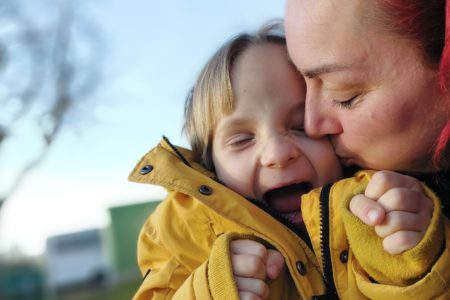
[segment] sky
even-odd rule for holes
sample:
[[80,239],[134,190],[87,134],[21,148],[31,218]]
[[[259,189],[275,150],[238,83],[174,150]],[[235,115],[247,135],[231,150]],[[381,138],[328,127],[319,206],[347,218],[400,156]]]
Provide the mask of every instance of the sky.
[[[83,105],[77,108],[78,121],[66,126],[54,143],[44,162],[29,173],[23,184],[5,204],[0,214],[0,254],[13,250],[29,255],[38,255],[44,252],[46,237],[93,228],[102,228],[108,225],[108,207],[162,199],[166,192],[160,187],[127,182],[127,177],[140,158],[160,141],[164,134],[175,144],[187,147],[187,143],[181,132],[185,96],[203,65],[219,46],[234,35],[244,31],[255,30],[266,21],[283,16],[284,0],[259,0],[184,0],[99,0],[86,2],[80,11],[97,26],[103,43],[101,59],[101,78],[96,90]],[[36,154],[39,142],[32,139],[30,134],[30,139],[12,142],[9,148],[0,150],[0,185],[8,181],[17,165]],[[51,0],[23,0],[44,10]]]

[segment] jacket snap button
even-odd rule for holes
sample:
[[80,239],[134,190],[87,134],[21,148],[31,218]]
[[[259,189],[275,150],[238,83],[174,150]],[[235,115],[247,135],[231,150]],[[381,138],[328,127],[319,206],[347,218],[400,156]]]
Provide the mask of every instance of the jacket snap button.
[[347,263],[348,259],[348,252],[347,250],[343,250],[340,254],[340,261],[343,263]]
[[199,192],[204,195],[208,195],[207,196],[212,194],[213,192],[212,188],[206,185],[201,185],[199,188]]
[[151,165],[146,165],[140,169],[140,174],[145,175],[149,173],[153,170],[153,166]]
[[298,261],[296,264],[296,267],[299,273],[299,274],[304,275],[306,275],[307,271],[306,267],[302,261]]

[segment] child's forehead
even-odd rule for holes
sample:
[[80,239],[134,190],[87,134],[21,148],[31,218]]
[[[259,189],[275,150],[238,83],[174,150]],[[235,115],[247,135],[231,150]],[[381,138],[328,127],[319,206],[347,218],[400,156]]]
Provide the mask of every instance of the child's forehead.
[[[234,106],[238,105],[241,106],[246,105],[245,101],[252,102],[256,105],[261,104],[269,98],[279,102],[283,105],[290,106],[304,105],[306,93],[306,85],[304,79],[293,66],[288,59],[282,46],[274,44],[269,44],[271,45],[254,47],[248,50],[236,64],[232,74],[231,82],[234,101]],[[271,104],[269,103],[264,102],[265,105]],[[255,109],[259,108],[255,105]]]
[[298,99],[280,99],[268,97],[264,99],[251,97],[237,97],[235,101],[233,108],[228,111],[224,111],[216,116],[216,126],[219,125],[224,128],[251,128],[259,126],[262,124],[269,124],[272,126],[290,126],[293,124],[298,125],[303,124],[305,107],[304,105],[304,101],[298,101]]

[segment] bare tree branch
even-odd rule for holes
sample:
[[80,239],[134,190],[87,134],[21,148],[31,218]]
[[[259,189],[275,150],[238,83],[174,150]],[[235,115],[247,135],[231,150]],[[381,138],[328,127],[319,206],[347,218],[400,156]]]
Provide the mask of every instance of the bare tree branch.
[[[0,116],[0,147],[6,144],[2,143],[9,138],[15,126],[25,120],[35,119],[40,130],[38,134],[45,144],[38,154],[18,168],[15,177],[7,191],[0,199],[0,208],[21,185],[28,174],[43,162],[48,153],[51,146],[61,131],[69,113],[76,103],[82,101],[96,86],[98,75],[98,61],[94,58],[98,55],[99,39],[92,38],[97,36],[95,27],[88,21],[78,16],[73,6],[77,1],[64,1],[66,5],[60,8],[54,22],[49,22],[45,28],[41,28],[29,22],[30,18],[22,15],[22,7],[19,1],[2,0],[0,4],[0,20],[5,19],[9,21],[13,30],[4,35],[0,31],[0,88],[3,73],[7,73],[8,66],[20,65],[20,60],[27,56],[29,61],[22,80],[6,78],[9,94],[0,100],[3,106],[12,106],[12,112],[7,116]],[[77,60],[76,50],[77,42],[87,42],[92,49],[92,56],[96,63],[84,64]],[[12,45],[19,47],[25,51],[17,56],[12,55]],[[20,103],[19,107],[14,107],[12,100]],[[74,35],[74,31],[82,34]],[[77,30],[81,27],[83,31]]]

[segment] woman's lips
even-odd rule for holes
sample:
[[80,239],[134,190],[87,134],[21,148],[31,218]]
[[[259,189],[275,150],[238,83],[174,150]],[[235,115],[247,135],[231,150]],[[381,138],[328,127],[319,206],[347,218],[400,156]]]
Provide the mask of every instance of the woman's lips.
[[336,148],[335,147],[335,152],[341,164],[347,167],[350,167],[357,164],[356,159],[356,157],[350,153],[349,153],[346,151],[341,151],[340,149]]

